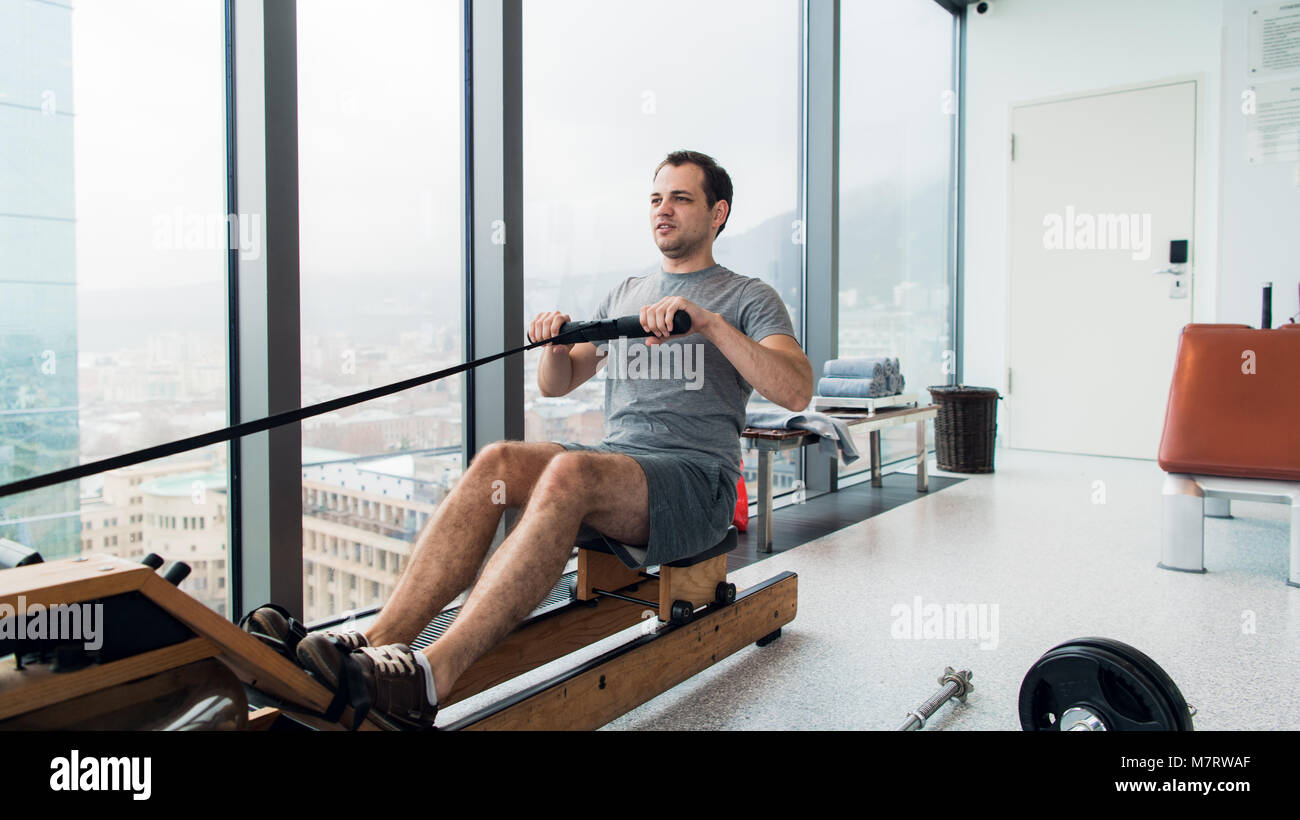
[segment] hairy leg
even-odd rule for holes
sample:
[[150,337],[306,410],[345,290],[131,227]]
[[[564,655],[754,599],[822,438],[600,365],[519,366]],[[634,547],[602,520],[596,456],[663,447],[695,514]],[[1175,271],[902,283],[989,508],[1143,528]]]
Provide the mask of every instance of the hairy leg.
[[483,574],[449,630],[424,651],[430,662],[439,699],[445,698],[463,671],[500,641],[532,611],[559,578],[570,555],[582,521],[611,537],[632,545],[646,545],[649,535],[648,492],[644,473],[635,460],[619,453],[565,452],[552,458],[537,482],[521,518],[511,534],[488,562]]
[[365,634],[372,645],[410,642],[451,601],[473,582],[506,507],[523,507],[550,461],[565,450],[558,444],[503,441],[492,443],[480,451],[448,496],[441,503],[417,539],[410,561],[375,623]]

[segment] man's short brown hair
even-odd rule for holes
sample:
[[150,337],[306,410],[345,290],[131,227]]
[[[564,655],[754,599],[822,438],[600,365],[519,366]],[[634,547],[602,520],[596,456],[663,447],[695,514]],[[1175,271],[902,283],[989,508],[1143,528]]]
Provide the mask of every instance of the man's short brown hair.
[[696,151],[678,150],[670,153],[656,168],[652,177],[652,181],[666,164],[678,167],[686,163],[694,164],[701,168],[704,176],[703,191],[710,211],[718,201],[726,201],[728,205],[728,214],[715,234],[715,238],[720,235],[729,219],[733,195],[732,181],[725,169],[718,165],[712,157]]

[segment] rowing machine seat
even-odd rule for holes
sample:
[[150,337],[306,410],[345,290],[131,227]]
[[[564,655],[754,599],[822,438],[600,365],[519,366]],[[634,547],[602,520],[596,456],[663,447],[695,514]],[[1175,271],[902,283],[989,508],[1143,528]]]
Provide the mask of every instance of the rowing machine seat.
[[[719,543],[694,556],[659,565],[659,575],[647,575],[643,570],[645,549],[628,546],[583,525],[578,538],[578,573],[574,593],[577,600],[587,601],[631,585],[641,585],[647,578],[655,581],[658,600],[658,613],[661,620],[679,623],[698,607],[711,603],[723,603],[735,599],[735,584],[727,583],[727,554],[738,545],[737,530],[731,525]],[[622,553],[634,549],[640,553],[640,564],[634,564]],[[652,601],[640,599],[624,599],[638,601],[654,606]]]
[[[614,555],[630,567],[637,566],[644,566],[645,548],[625,544],[615,540],[584,524],[578,533],[577,545],[580,550],[589,550]],[[736,526],[729,526],[722,540],[717,544],[694,556],[672,562],[666,565],[675,568],[689,567],[730,552],[738,546],[738,536]],[[637,563],[628,560],[628,556],[633,557]]]

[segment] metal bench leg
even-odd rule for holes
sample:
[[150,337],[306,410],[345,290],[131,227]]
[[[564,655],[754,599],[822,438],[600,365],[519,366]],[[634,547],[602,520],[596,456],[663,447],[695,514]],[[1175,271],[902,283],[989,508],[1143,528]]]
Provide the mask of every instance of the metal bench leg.
[[1204,500],[1204,514],[1207,517],[1224,518],[1232,518],[1231,509],[1231,499],[1222,497],[1206,497]]
[[916,423],[917,471],[916,488],[917,492],[928,492],[927,450],[926,445],[926,423],[924,419]]
[[758,457],[759,508],[758,513],[759,521],[760,551],[764,553],[772,553],[773,507],[773,452],[760,450]]
[[1291,506],[1290,547],[1290,558],[1288,586],[1300,587],[1300,502]]
[[1162,549],[1159,567],[1174,570],[1197,573],[1204,573],[1204,500],[1202,491],[1198,484],[1186,474],[1171,474],[1166,475],[1163,490],[1162,513]]
[[871,479],[870,483],[872,487],[883,487],[881,467],[881,439],[879,430],[873,430],[869,433],[870,451],[870,465]]

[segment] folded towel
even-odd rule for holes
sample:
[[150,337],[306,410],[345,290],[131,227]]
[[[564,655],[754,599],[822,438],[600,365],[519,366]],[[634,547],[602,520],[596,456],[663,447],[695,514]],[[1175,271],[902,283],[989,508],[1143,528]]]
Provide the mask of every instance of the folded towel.
[[747,427],[764,428],[806,429],[820,435],[819,450],[823,456],[834,459],[838,454],[846,465],[850,465],[860,458],[847,425],[841,420],[817,412],[793,413],[780,408],[749,410],[746,416]]
[[848,398],[873,398],[889,395],[889,389],[888,376],[883,376],[877,379],[862,379],[830,377],[823,377],[818,382],[816,392],[818,396]]
[[885,375],[889,367],[889,359],[881,357],[871,358],[848,358],[828,360],[823,365],[823,375],[827,377],[852,378],[879,378]]

